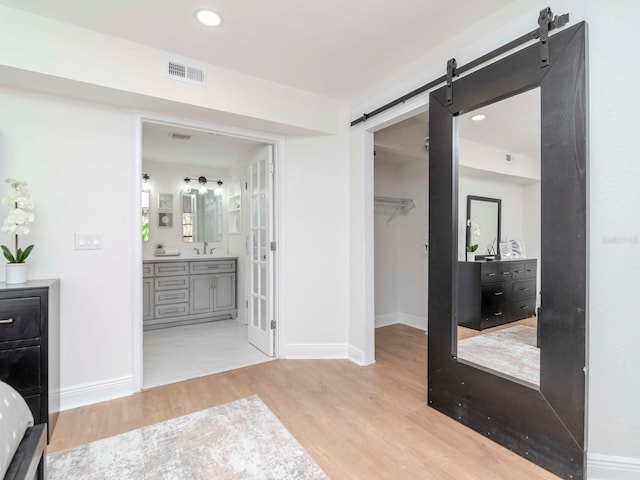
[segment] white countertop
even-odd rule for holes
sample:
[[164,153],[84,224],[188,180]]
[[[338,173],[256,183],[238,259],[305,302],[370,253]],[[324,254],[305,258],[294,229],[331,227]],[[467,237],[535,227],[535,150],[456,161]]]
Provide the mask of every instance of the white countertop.
[[169,262],[192,261],[209,261],[214,260],[237,259],[237,255],[231,254],[210,254],[204,255],[186,254],[188,255],[166,256],[162,256],[148,255],[143,257],[143,262]]

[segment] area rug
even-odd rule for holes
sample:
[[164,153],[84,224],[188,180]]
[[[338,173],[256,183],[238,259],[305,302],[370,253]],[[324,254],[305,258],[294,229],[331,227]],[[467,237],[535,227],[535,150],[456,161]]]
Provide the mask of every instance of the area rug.
[[518,325],[501,330],[458,341],[458,358],[471,363],[479,365],[538,386],[540,381],[540,351],[536,346],[537,329],[533,327]]
[[204,479],[322,479],[328,478],[316,463],[261,400],[254,396],[180,417],[115,436],[48,455],[48,471],[50,480],[104,480],[169,479],[173,480]]

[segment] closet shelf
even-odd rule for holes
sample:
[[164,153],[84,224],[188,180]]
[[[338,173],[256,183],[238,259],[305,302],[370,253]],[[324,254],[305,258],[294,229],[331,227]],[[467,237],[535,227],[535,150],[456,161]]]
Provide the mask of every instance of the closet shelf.
[[374,196],[374,205],[388,208],[393,209],[392,215],[389,218],[386,223],[388,225],[391,220],[396,216],[400,214],[405,214],[416,206],[415,202],[413,199],[378,196]]

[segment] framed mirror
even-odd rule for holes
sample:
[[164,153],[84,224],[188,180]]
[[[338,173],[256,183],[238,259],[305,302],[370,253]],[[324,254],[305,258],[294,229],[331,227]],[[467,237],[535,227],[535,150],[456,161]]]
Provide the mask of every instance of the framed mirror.
[[475,251],[476,257],[481,259],[487,256],[496,256],[498,253],[498,248],[501,237],[501,199],[467,195],[467,202],[466,231],[466,246],[478,245]]
[[[586,180],[587,170],[585,44],[585,24],[581,23],[549,37],[550,66],[542,66],[540,44],[534,44],[452,82],[452,102],[447,101],[447,86],[431,92],[429,105],[430,171],[429,225],[430,237],[429,278],[428,393],[429,405],[565,479],[584,479],[585,417],[585,354],[587,201]],[[524,237],[530,233],[532,250],[539,249],[534,257],[521,258],[517,261],[461,262],[461,204],[462,174],[469,168],[462,156],[460,126],[466,115],[479,109],[497,105],[537,91],[539,140],[539,193],[536,201],[521,201],[520,232]],[[497,298],[510,295],[508,300],[489,304],[491,308],[476,314],[481,318],[503,315],[502,306],[520,309],[520,300],[537,326],[535,342],[539,346],[538,383],[525,381],[514,375],[459,358],[459,322],[469,314],[462,300],[482,301],[492,295]],[[500,237],[505,235],[506,210],[516,202],[487,191],[479,194],[488,198],[501,198],[502,220]],[[537,208],[539,212],[539,237],[534,231],[532,219]],[[530,115],[508,116],[510,122],[527,120]],[[477,286],[469,287],[468,276],[478,276]],[[509,325],[486,325],[505,332]],[[493,350],[502,351],[505,346],[498,341]]]
[[182,237],[184,242],[221,242],[223,237],[222,224],[222,197],[215,194],[213,190],[208,190],[206,194],[201,194],[196,189],[190,192],[181,194],[182,218]]

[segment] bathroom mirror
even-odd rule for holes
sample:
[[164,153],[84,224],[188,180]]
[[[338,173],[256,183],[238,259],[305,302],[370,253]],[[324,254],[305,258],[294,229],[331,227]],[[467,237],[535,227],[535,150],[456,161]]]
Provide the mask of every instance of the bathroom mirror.
[[486,256],[495,256],[498,250],[498,244],[500,240],[501,218],[501,200],[499,199],[467,195],[466,237],[466,246],[477,245],[476,258],[483,258]]
[[[584,478],[585,418],[585,363],[587,198],[585,24],[581,23],[550,36],[547,43],[549,66],[541,60],[541,45],[536,43],[455,80],[450,88],[445,86],[430,93],[429,108],[430,165],[429,170],[429,221],[430,243],[429,268],[428,401],[430,406],[477,431],[563,478],[576,480]],[[463,262],[460,253],[464,213],[460,197],[461,175],[468,167],[459,152],[463,146],[458,127],[467,113],[535,91],[539,92],[540,164],[540,241],[538,258],[528,257],[517,262]],[[537,388],[508,375],[459,359],[457,336],[459,317],[464,314],[459,302],[468,295],[483,295],[485,290],[458,288],[471,269],[464,266],[480,267],[480,273],[495,278],[501,273],[529,284],[538,283],[542,286],[536,320],[540,356],[539,381]],[[502,236],[506,235],[507,210],[512,205],[502,196],[469,191],[468,193],[502,199]],[[500,263],[510,268],[498,270]]]
[[201,194],[196,189],[189,193],[182,193],[181,199],[182,211],[182,236],[184,242],[217,242],[222,241],[223,236],[222,227],[222,196],[215,195],[213,190],[208,190],[206,194]]

